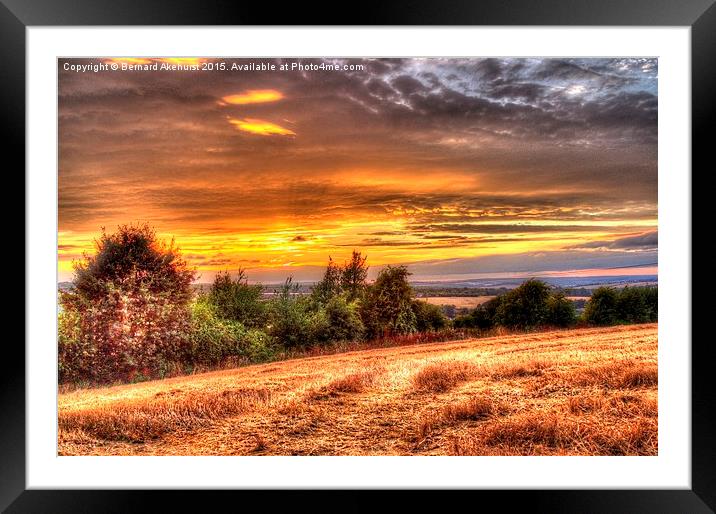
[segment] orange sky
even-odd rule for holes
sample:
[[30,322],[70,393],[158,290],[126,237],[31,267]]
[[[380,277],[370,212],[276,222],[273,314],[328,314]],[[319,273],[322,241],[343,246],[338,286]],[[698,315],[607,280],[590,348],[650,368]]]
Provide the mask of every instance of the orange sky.
[[[438,275],[464,272],[475,258],[544,252],[552,256],[551,270],[656,264],[656,64],[654,60],[384,60],[357,60],[365,69],[351,72],[283,72],[129,71],[85,73],[59,71],[59,261],[60,281],[70,279],[72,262],[89,250],[101,227],[148,221],[163,238],[175,237],[189,263],[197,267],[205,281],[217,270],[248,268],[250,277],[269,277],[267,269],[309,278],[332,256],[341,262],[355,248],[368,253],[370,265],[429,262]],[[133,64],[149,65],[158,59],[123,59]],[[200,59],[176,63],[219,61]]]

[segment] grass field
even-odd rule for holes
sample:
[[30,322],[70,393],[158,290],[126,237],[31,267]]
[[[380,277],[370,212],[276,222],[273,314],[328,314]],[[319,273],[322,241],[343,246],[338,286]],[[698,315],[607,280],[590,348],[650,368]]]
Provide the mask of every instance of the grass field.
[[435,305],[453,305],[458,308],[466,308],[471,309],[483,304],[495,297],[493,296],[463,297],[423,297],[419,299]]
[[62,455],[657,455],[657,324],[580,329],[370,350],[299,359],[131,385],[73,391],[59,396],[58,452]]

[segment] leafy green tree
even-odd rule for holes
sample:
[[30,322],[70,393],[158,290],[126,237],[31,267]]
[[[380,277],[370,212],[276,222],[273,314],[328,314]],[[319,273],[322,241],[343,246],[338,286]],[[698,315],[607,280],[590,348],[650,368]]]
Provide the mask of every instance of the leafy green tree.
[[433,331],[441,330],[445,328],[449,325],[449,321],[440,306],[431,304],[425,301],[419,300],[412,300],[411,307],[415,315],[416,323],[416,330],[420,332]]
[[530,328],[542,325],[547,320],[548,312],[547,302],[550,296],[550,287],[542,281],[535,279],[529,279],[518,287],[502,295],[500,304],[496,313],[496,320],[498,324],[511,328]]
[[325,312],[327,317],[328,327],[327,339],[334,342],[343,341],[357,341],[361,339],[366,331],[358,311],[357,301],[349,301],[347,295],[343,294],[332,297],[325,307]]
[[313,302],[318,305],[326,305],[334,297],[340,294],[342,290],[342,283],[343,269],[336,264],[330,256],[329,261],[322,280],[315,284],[311,290],[311,297]]
[[155,230],[147,224],[120,225],[117,231],[110,234],[103,227],[99,239],[95,241],[96,253],[91,256],[85,255],[81,261],[74,264],[73,295],[90,301],[107,296],[107,284],[132,283],[134,287],[146,289],[150,293],[169,296],[174,303],[186,304],[192,296],[191,285],[196,275],[196,271],[188,268],[173,240],[168,244],[157,239]]
[[473,328],[486,329],[493,328],[496,324],[497,312],[502,300],[502,296],[497,296],[478,306],[466,315],[458,316],[453,323],[456,328]]
[[648,313],[648,321],[653,322],[658,321],[658,287],[647,287],[643,289],[645,308]]
[[618,309],[618,300],[619,296],[615,289],[610,287],[601,287],[593,291],[593,292],[585,307],[584,314],[584,318],[588,323],[596,325],[613,325],[619,322]]
[[562,291],[552,292],[547,301],[547,314],[545,322],[549,325],[560,327],[568,327],[573,325],[576,321],[576,310],[573,302],[568,299]]
[[136,373],[145,376],[159,372],[171,363],[180,360],[186,349],[189,320],[188,303],[192,295],[191,285],[196,273],[187,267],[174,243],[165,244],[157,240],[154,230],[147,225],[121,225],[115,233],[109,234],[104,231],[96,243],[96,253],[76,264],[72,289],[59,293],[62,311],[58,342],[60,380],[83,378],[94,381],[106,381],[130,377]]
[[341,289],[348,294],[348,300],[354,300],[361,297],[366,286],[368,267],[366,264],[367,257],[363,257],[361,253],[353,250],[351,260],[346,263],[341,270]]
[[375,282],[367,288],[361,306],[361,317],[370,338],[390,334],[402,334],[415,332],[417,323],[416,317],[412,307],[413,292],[407,278],[410,274],[405,266],[386,266],[379,274]]
[[310,299],[299,294],[300,289],[289,276],[280,290],[276,291],[270,303],[270,319],[269,332],[281,344],[287,348],[307,347],[320,342],[325,342],[327,326],[327,320],[324,309],[312,310]]
[[263,293],[263,286],[259,284],[254,285],[248,284],[248,280],[244,270],[239,269],[236,278],[232,278],[228,272],[222,273],[217,273],[209,293],[209,301],[215,308],[218,315],[226,319],[238,321],[247,327],[255,328],[262,327],[266,324],[268,316],[267,306],[262,297]]

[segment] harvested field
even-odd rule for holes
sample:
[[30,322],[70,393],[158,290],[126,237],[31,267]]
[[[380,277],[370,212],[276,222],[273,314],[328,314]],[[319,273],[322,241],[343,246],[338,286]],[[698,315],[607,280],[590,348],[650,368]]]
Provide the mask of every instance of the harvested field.
[[359,351],[285,361],[130,385],[73,391],[59,396],[59,455],[657,455],[657,324],[602,328],[569,330]]

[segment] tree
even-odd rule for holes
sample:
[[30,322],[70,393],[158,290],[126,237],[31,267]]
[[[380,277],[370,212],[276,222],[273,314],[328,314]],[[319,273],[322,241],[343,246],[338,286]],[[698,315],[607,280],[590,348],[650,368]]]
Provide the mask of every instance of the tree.
[[547,300],[550,296],[550,287],[542,281],[535,279],[529,279],[518,287],[502,295],[500,304],[496,313],[496,320],[498,324],[512,328],[531,328],[544,324],[547,318],[548,312]]
[[585,307],[584,314],[585,320],[589,323],[597,325],[611,325],[616,324],[619,320],[617,308],[618,306],[618,294],[612,287],[602,287],[595,289]]
[[279,291],[275,291],[274,297],[271,301],[271,319],[269,328],[270,334],[276,338],[283,346],[288,348],[305,347],[324,340],[327,321],[324,311],[320,309],[312,311],[309,299],[300,295],[298,285],[293,284],[292,277],[288,277]]
[[340,294],[342,289],[341,285],[343,273],[342,268],[336,265],[332,258],[329,255],[329,261],[322,280],[315,284],[311,290],[311,295],[313,302],[319,305],[325,305],[335,296]]
[[658,321],[658,287],[647,287],[643,289],[645,307],[648,312],[648,321],[653,322]]
[[644,323],[651,320],[652,312],[652,306],[649,305],[650,288],[642,287],[633,287],[625,286],[619,293],[617,300],[617,311],[619,319],[627,323]]
[[209,300],[214,306],[218,315],[226,319],[237,321],[248,327],[261,327],[265,325],[267,318],[267,308],[265,303],[262,299],[263,288],[260,284],[250,285],[244,270],[239,269],[234,280],[228,272],[217,273],[209,294]]
[[576,321],[576,310],[573,302],[568,299],[563,292],[558,291],[551,294],[547,301],[547,311],[546,324],[560,327],[567,327],[573,325]]
[[144,374],[160,371],[171,363],[179,361],[186,350],[189,315],[188,303],[192,295],[191,285],[196,271],[188,269],[173,241],[167,245],[157,240],[154,230],[145,225],[121,225],[115,233],[109,234],[104,231],[96,243],[96,253],[76,264],[73,288],[59,294],[63,313],[58,340],[62,378],[82,376],[99,381],[123,378],[137,372]]
[[410,305],[415,315],[416,321],[416,330],[420,332],[441,330],[447,327],[449,323],[448,319],[440,306],[428,303],[428,302],[414,299]]
[[158,240],[155,231],[148,224],[120,225],[115,233],[108,234],[103,227],[100,238],[95,241],[96,253],[92,256],[84,255],[83,260],[73,266],[75,273],[73,284],[76,294],[90,301],[106,295],[106,283],[132,282],[138,288],[146,288],[149,292],[169,296],[175,303],[186,304],[192,296],[191,284],[195,278],[196,271],[188,268],[173,240],[168,244]]
[[357,301],[350,302],[345,294],[341,294],[333,297],[327,304],[325,308],[328,323],[326,336],[328,341],[356,341],[361,339],[365,333],[365,328],[358,312]]
[[367,257],[363,257],[360,252],[353,250],[350,262],[345,263],[341,271],[341,287],[348,295],[349,300],[354,300],[360,297],[365,289],[368,270],[366,263]]
[[413,291],[407,279],[410,274],[405,266],[386,266],[379,274],[375,282],[367,288],[361,306],[361,317],[370,337],[396,333],[401,334],[415,332],[417,321],[412,306]]
[[454,321],[455,328],[475,328],[486,329],[493,328],[496,324],[497,312],[501,304],[502,296],[496,296],[472,310],[469,314],[462,316],[458,316]]

